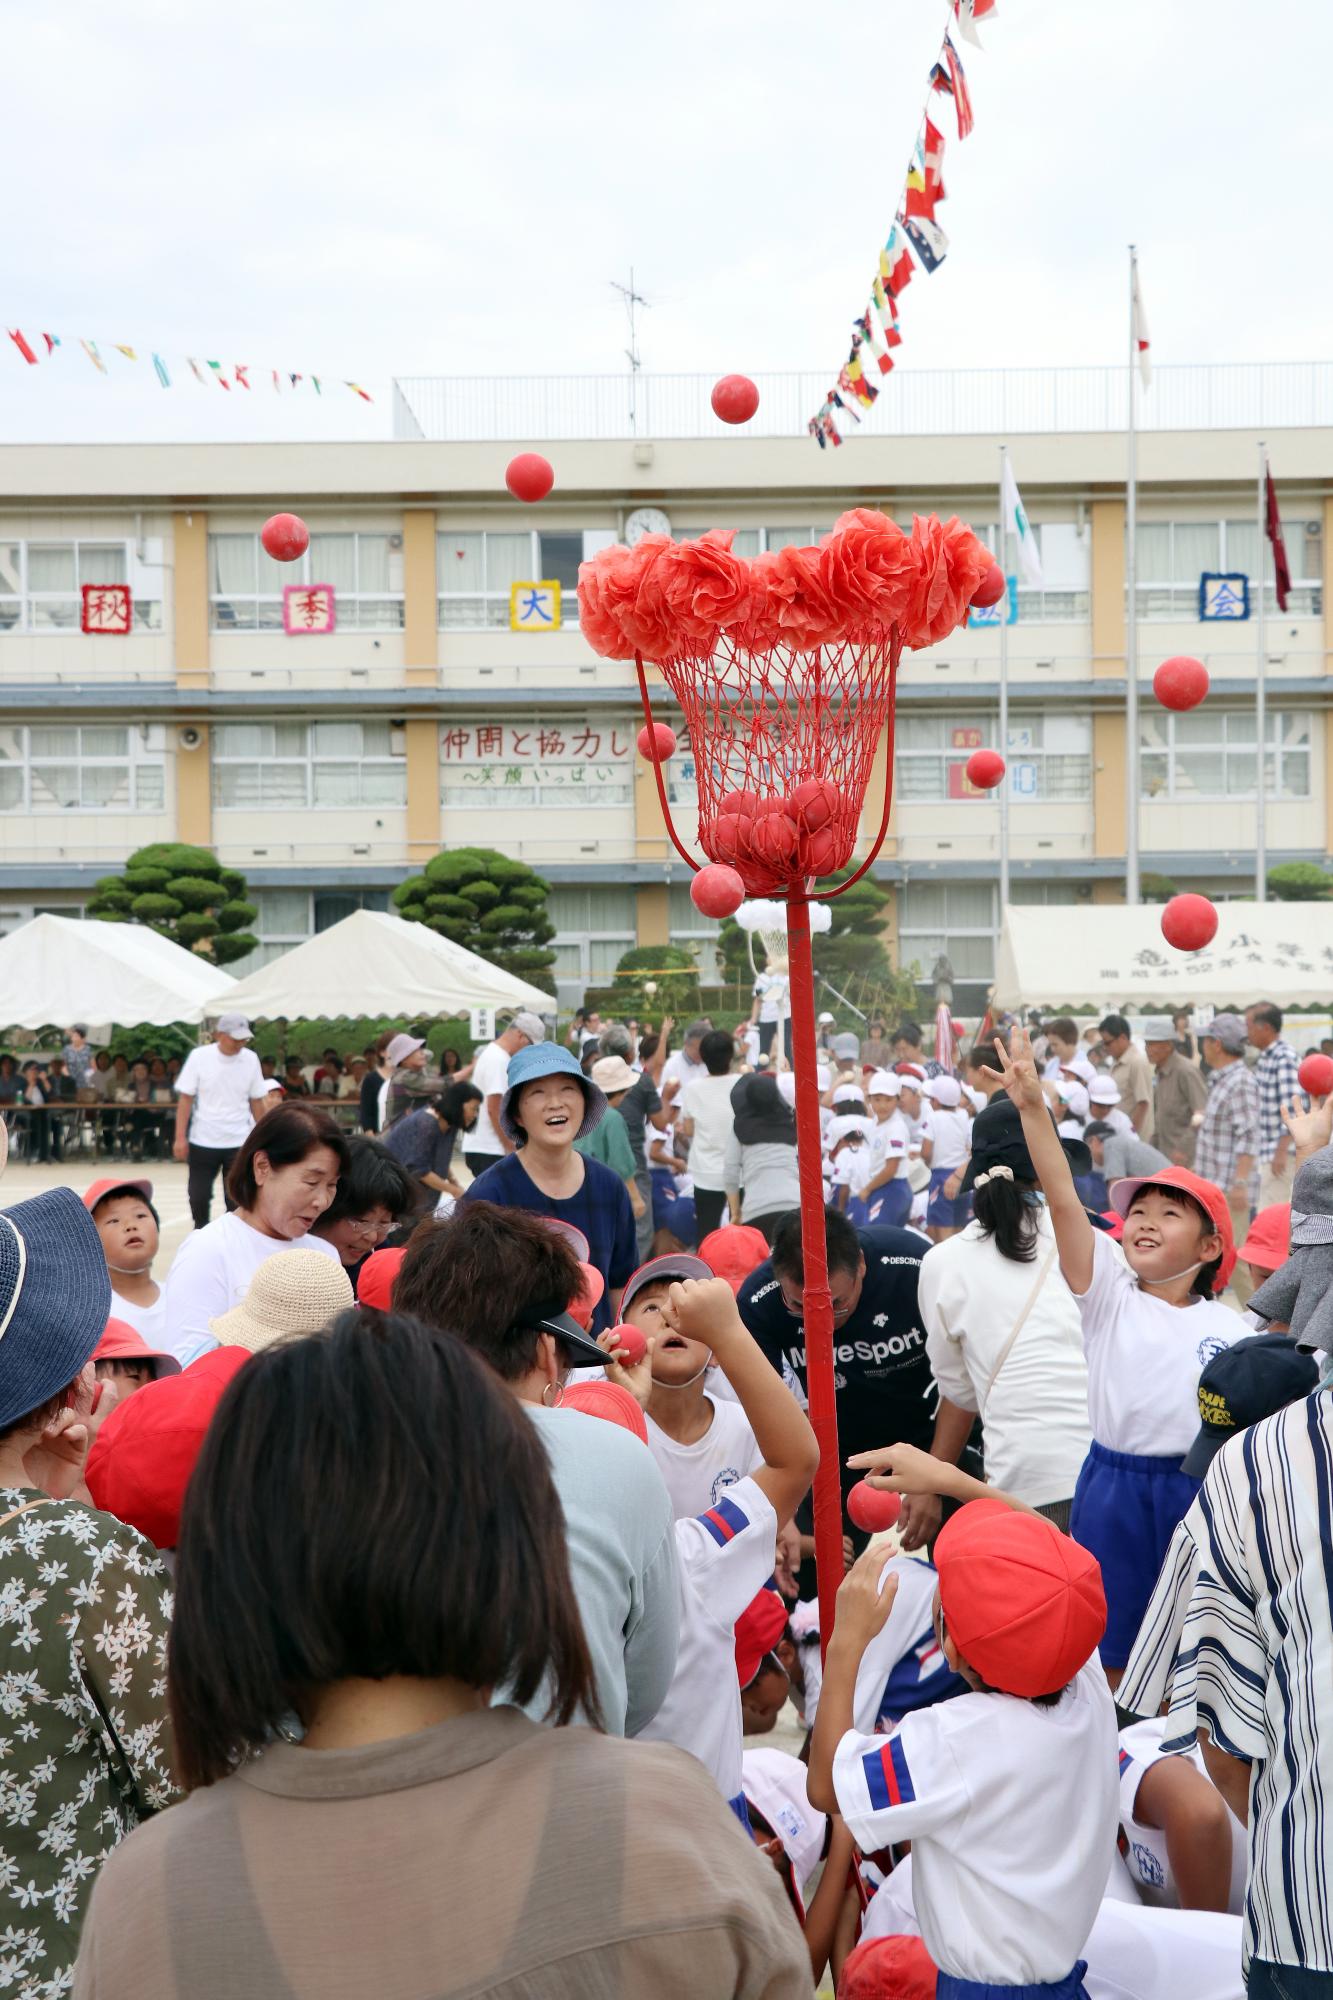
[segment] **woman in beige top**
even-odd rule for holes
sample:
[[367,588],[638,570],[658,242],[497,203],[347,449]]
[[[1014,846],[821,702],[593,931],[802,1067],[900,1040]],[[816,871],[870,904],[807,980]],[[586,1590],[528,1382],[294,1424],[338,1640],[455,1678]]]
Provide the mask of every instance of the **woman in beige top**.
[[484,1993],[488,2000],[586,2000],[591,1994],[809,2000],[810,1960],[773,1868],[745,1839],[701,1766],[676,1749],[616,1740],[588,1727],[545,1727],[490,1697],[497,1686],[524,1702],[546,1688],[551,1722],[596,1710],[591,1663],[570,1584],[560,1509],[540,1437],[514,1398],[460,1342],[400,1316],[352,1312],[321,1334],[269,1347],[237,1375],[213,1419],[183,1510],[170,1660],[171,1702],[186,1801],[124,1842],[98,1880],[83,1933],[73,1992],[84,2000],[134,1993],[136,2000],[385,2000]]

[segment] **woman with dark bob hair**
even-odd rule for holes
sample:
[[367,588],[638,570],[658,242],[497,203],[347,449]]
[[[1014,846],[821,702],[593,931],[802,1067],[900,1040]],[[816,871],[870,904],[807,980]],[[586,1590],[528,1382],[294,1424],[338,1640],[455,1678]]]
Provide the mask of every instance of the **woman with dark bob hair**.
[[[460,1343],[401,1315],[347,1312],[322,1334],[278,1344],[255,1356],[230,1386],[212,1422],[184,1505],[168,1670],[179,1770],[191,1797],[128,1840],[102,1871],[83,1930],[75,1990],[92,2000],[135,1992],[172,2000],[322,2000],[333,1994],[404,2000],[484,1991],[490,2000],[583,2000],[589,1993],[808,1996],[809,1959],[773,1868],[744,1840],[700,1765],[668,1747],[615,1742],[594,1728],[544,1728],[512,1704],[535,1701],[548,1722],[596,1716],[592,1664],[571,1585],[558,1496],[538,1434],[492,1373]],[[670,1882],[669,1922],[644,1884]]]
[[230,1168],[226,1188],[236,1208],[188,1235],[180,1245],[166,1279],[164,1344],[184,1366],[217,1345],[208,1323],[242,1302],[255,1269],[270,1256],[291,1248],[311,1248],[339,1259],[335,1244],[309,1233],[336,1198],[340,1177],[349,1168],[349,1143],[332,1119],[312,1102],[289,1101],[276,1106],[254,1125]]
[[661,1474],[644,1444],[624,1430],[574,1409],[561,1409],[565,1384],[573,1368],[603,1365],[606,1357],[568,1313],[584,1282],[578,1254],[564,1228],[526,1212],[472,1201],[461,1203],[448,1219],[424,1225],[412,1237],[393,1287],[394,1308],[462,1339],[509,1391],[544,1444],[565,1520],[574,1588],[591,1652],[603,1725],[612,1734],[636,1735],[653,1717],[665,1698],[676,1662],[679,1621],[675,1543],[671,1505]]
[[364,1260],[414,1213],[415,1191],[412,1178],[382,1143],[359,1133],[348,1140],[348,1163],[339,1180],[334,1200],[312,1227],[312,1235],[333,1244],[354,1285]]

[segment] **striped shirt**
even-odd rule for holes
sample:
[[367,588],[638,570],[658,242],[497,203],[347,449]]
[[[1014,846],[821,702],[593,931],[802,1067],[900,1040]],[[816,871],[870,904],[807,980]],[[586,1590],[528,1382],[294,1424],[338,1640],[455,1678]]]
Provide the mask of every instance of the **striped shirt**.
[[1228,1192],[1235,1180],[1237,1160],[1246,1155],[1255,1162],[1249,1177],[1250,1206],[1256,1205],[1259,1194],[1259,1099],[1254,1075],[1241,1059],[1216,1071],[1212,1076],[1195,1153],[1194,1172]]
[[1262,1052],[1254,1069],[1259,1101],[1260,1155],[1265,1165],[1270,1161],[1279,1142],[1286,1135],[1280,1108],[1298,1095],[1298,1059],[1295,1052],[1285,1040],[1278,1038]]
[[1186,1748],[1202,1726],[1221,1749],[1252,1764],[1244,1958],[1333,1972],[1333,1653],[1333,1397],[1323,1390],[1228,1440],[1211,1467],[1196,1501],[1177,1529],[1119,1689],[1118,1703],[1136,1713],[1153,1714],[1170,1697],[1164,1749]]

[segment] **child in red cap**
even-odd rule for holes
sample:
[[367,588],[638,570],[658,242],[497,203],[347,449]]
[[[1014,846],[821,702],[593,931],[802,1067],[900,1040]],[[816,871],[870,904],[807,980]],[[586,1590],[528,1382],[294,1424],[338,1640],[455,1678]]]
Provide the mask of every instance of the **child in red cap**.
[[1118,1684],[1176,1526],[1193,1502],[1199,1484],[1180,1470],[1197,1428],[1197,1383],[1205,1363],[1248,1331],[1243,1320],[1213,1297],[1226,1287],[1236,1260],[1230,1213],[1223,1190],[1181,1166],[1116,1181],[1110,1200],[1125,1222],[1120,1250],[1089,1222],[1049,1113],[1027,1034],[1016,1027],[1008,1054],[1001,1048],[1007,1094],[1016,1106],[1054,1229],[1061,1271],[1081,1310],[1092,1442],[1076,1484],[1069,1530],[1100,1562],[1109,1613],[1100,1657],[1113,1687]]
[[887,1621],[898,1585],[884,1548],[869,1550],[841,1586],[810,1755],[808,1796],[815,1807],[841,1813],[860,1848],[869,1851],[910,1839],[916,1911],[925,1945],[939,1969],[939,2000],[985,2000],[1022,1986],[1025,2000],[1074,2000],[1082,1991],[1081,1950],[1099,1909],[1116,1843],[1116,1714],[1095,1652],[1105,1624],[1105,1602],[1096,1560],[1044,1518],[1011,1505],[952,1466],[905,1447],[861,1456],[890,1471],[886,1484],[968,1499],[936,1538],[936,1627],[940,1646],[971,1692],[906,1716],[890,1735],[865,1735],[851,1727],[857,1675],[864,1650]]

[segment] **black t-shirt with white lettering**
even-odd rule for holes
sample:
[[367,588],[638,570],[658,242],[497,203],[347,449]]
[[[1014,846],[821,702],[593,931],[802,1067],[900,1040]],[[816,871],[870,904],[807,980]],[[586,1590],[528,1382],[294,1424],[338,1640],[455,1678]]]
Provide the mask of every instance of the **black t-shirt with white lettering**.
[[[874,1227],[857,1231],[867,1265],[861,1295],[854,1313],[834,1330],[834,1369],[843,1494],[863,1475],[848,1469],[844,1460],[855,1453],[904,1441],[928,1450],[933,1437],[937,1398],[917,1299],[920,1262],[931,1245],[918,1233],[900,1228]],[[809,1392],[803,1320],[788,1311],[770,1261],[765,1260],[742,1286],[737,1299],[740,1317],[774,1367]]]

